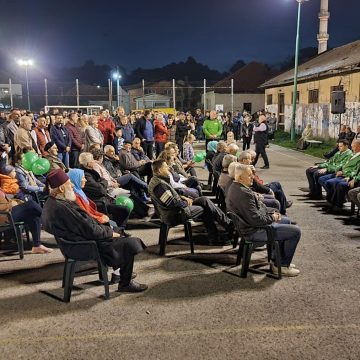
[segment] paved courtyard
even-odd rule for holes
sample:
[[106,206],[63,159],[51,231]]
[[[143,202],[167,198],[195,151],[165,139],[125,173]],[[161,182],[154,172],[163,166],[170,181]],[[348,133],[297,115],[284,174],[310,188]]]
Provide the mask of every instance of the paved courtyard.
[[[48,255],[32,255],[28,250],[23,261],[19,260],[17,255],[0,254],[0,359],[248,359],[360,359],[360,310],[359,281],[360,227],[346,224],[347,216],[337,216],[324,213],[319,203],[306,200],[299,188],[306,186],[305,169],[318,160],[304,154],[272,145],[269,151],[270,169],[257,171],[266,181],[280,180],[288,196],[294,203],[287,213],[301,227],[302,235],[294,261],[302,272],[297,278],[285,278],[280,281],[261,275],[249,273],[247,279],[238,278],[239,268],[234,268],[235,254],[231,247],[217,248],[197,245],[193,256],[189,255],[189,246],[183,242],[184,235],[180,227],[170,231],[166,257],[158,257],[158,228],[145,223],[128,231],[142,238],[149,249],[137,257],[135,267],[139,280],[149,284],[149,290],[140,294],[118,294],[115,285],[111,285],[111,295],[108,301],[102,300],[103,288],[89,265],[80,267],[81,271],[75,279],[75,288],[69,305],[58,300],[62,295],[61,283],[63,259],[59,249]],[[56,246],[50,235],[44,234],[44,243]],[[203,180],[207,179],[207,172],[199,167],[197,172]],[[255,252],[254,259],[265,257],[263,252]],[[195,235],[201,245],[204,238],[196,235],[196,226]]]

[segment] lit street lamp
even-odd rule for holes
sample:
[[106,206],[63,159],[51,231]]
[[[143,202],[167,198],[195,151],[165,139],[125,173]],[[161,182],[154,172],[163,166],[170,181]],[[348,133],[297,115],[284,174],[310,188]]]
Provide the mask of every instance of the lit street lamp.
[[27,90],[27,94],[28,110],[31,110],[30,99],[29,89],[28,72],[28,68],[34,65],[34,63],[32,59],[20,59],[18,60],[17,61],[18,65],[21,66],[25,67],[26,83]]
[[121,78],[122,77],[118,70],[117,71],[113,73],[113,79],[116,80],[117,84],[117,107],[121,106],[120,105],[120,86],[119,81]]
[[295,56],[294,77],[294,86],[292,104],[293,111],[292,109],[291,130],[291,141],[295,141],[295,126],[296,112],[297,90],[298,65],[299,41],[300,20],[301,14],[301,7],[302,3],[310,0],[296,0],[298,3],[297,25],[296,39]]

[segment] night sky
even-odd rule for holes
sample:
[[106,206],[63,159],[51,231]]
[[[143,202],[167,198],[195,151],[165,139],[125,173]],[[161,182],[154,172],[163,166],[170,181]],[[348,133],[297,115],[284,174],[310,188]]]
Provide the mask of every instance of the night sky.
[[[273,64],[283,60],[294,52],[297,9],[297,2],[293,0],[160,0],[61,0],[2,0],[0,15],[0,38],[1,52],[10,58],[33,57],[38,65],[69,66],[80,65],[87,59],[93,59],[97,64],[122,65],[129,71],[139,66],[145,68],[160,67],[171,62],[184,61],[190,54],[198,61],[220,71],[226,71],[238,58],[246,61],[257,60]],[[329,0],[330,14],[329,30],[330,36],[329,46],[335,47],[360,38],[360,23],[358,19],[360,8],[360,0]],[[318,20],[317,16],[320,8],[320,0],[311,0],[302,5],[301,47],[317,46]]]

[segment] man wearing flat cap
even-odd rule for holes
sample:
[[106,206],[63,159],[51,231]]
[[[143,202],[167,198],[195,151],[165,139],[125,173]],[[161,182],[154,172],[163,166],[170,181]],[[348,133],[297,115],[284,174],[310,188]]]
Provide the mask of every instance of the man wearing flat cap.
[[56,144],[52,141],[49,141],[44,147],[45,158],[49,161],[50,165],[50,171],[52,170],[61,169],[67,172],[68,170],[61,160],[58,157],[58,149]]
[[50,172],[47,177],[50,195],[43,208],[42,217],[42,223],[46,231],[58,237],[61,237],[67,240],[76,242],[94,240],[97,244],[100,255],[105,263],[115,269],[120,268],[120,279],[118,291],[123,292],[140,292],[147,289],[147,285],[138,283],[131,279],[133,271],[134,257],[146,247],[140,239],[132,237],[118,237],[109,226],[101,224],[76,204],[76,196],[69,178],[65,172],[61,169],[57,169]]

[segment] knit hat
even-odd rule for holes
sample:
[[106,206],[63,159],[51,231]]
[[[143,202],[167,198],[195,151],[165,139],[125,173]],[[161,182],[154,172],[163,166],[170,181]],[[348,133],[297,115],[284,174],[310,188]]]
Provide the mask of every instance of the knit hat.
[[56,169],[54,170],[53,170],[47,175],[46,180],[47,184],[53,189],[57,188],[66,183],[69,179],[68,175],[61,169]]
[[55,143],[52,141],[51,141],[47,143],[44,148],[44,151],[48,152],[48,151]]

